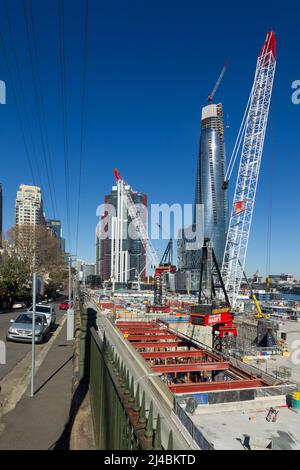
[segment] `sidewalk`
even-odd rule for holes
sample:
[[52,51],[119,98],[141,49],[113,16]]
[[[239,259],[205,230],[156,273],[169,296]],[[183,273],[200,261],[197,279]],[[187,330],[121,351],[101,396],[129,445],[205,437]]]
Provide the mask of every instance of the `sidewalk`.
[[73,372],[72,363],[74,348],[73,342],[66,342],[66,323],[65,323],[36,374],[35,388],[36,392],[33,398],[29,398],[30,386],[26,392],[13,410],[3,416],[0,425],[0,450],[32,450],[69,449],[69,415],[72,396],[72,376]]

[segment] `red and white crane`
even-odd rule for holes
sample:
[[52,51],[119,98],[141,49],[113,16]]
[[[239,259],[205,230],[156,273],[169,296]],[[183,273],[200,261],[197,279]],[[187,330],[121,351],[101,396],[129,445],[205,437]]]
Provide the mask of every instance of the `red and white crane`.
[[258,57],[254,80],[248,102],[225,178],[225,187],[227,186],[237,157],[241,146],[240,162],[228,231],[224,256],[221,273],[230,302],[231,308],[235,306],[240,287],[244,269],[257,187],[270,104],[276,65],[276,40],[274,32],[269,32]]

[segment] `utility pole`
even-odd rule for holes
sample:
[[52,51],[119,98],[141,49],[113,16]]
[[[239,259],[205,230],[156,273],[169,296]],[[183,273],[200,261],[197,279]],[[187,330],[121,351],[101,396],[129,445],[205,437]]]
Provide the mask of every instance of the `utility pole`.
[[72,303],[72,256],[70,253],[69,256],[69,285],[68,300],[67,321],[67,341],[70,341],[74,339],[74,306]]
[[33,272],[32,296],[32,355],[31,376],[31,389],[30,396],[33,397],[34,395],[34,390],[35,368],[35,327],[36,305],[36,286],[37,274]]

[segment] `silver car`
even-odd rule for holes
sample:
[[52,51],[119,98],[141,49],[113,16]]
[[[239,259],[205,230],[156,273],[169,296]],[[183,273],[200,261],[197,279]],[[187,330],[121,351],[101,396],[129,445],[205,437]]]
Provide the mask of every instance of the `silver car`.
[[[28,312],[20,314],[15,320],[11,320],[11,325],[7,333],[6,341],[32,342],[32,314]],[[36,314],[35,321],[35,343],[42,343],[47,335],[49,329],[47,320],[45,314]]]

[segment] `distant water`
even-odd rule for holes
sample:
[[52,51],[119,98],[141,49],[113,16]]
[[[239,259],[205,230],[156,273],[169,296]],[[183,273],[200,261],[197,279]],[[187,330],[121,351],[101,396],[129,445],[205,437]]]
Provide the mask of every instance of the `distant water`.
[[285,300],[296,301],[300,301],[300,294],[282,294],[282,299]]

